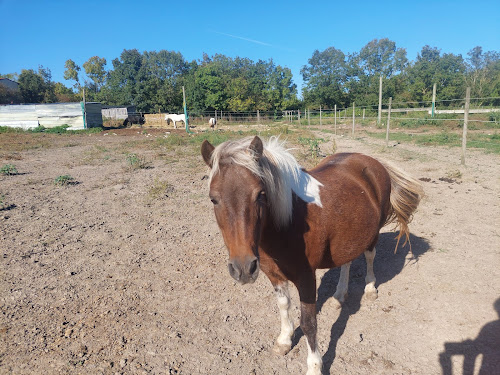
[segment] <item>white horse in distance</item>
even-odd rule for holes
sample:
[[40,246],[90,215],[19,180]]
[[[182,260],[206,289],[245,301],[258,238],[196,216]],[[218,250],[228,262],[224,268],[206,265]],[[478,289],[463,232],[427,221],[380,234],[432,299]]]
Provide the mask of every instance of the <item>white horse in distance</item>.
[[217,120],[214,118],[210,118],[209,123],[210,127],[215,130],[215,127],[217,123]]
[[186,121],[185,118],[185,114],[166,114],[165,117],[165,122],[166,120],[168,125],[170,119],[174,124],[174,128],[176,129],[176,122],[181,121],[183,121],[185,125]]

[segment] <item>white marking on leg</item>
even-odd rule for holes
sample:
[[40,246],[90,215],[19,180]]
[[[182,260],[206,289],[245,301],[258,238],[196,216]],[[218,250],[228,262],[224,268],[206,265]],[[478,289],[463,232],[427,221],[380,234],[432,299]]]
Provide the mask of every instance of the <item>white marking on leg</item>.
[[336,291],[334,295],[334,297],[340,304],[344,303],[346,296],[347,296],[349,279],[349,272],[350,270],[351,262],[350,262],[341,266],[341,270],[339,279]]
[[377,298],[378,294],[377,290],[375,286],[376,280],[374,273],[373,268],[374,259],[376,254],[376,250],[375,248],[371,251],[366,251],[364,252],[367,265],[367,274],[365,278],[366,285],[364,292],[367,297],[373,300]]
[[278,306],[280,311],[281,325],[281,329],[280,334],[276,341],[274,348],[275,352],[282,355],[286,354],[291,348],[292,342],[292,337],[294,330],[293,323],[289,316],[290,310],[290,298],[288,290],[288,283],[284,283],[275,287],[277,298]]
[[307,362],[308,369],[306,375],[321,375],[322,367],[322,358],[319,352],[318,348],[313,352],[310,347],[309,342],[307,342],[308,353]]

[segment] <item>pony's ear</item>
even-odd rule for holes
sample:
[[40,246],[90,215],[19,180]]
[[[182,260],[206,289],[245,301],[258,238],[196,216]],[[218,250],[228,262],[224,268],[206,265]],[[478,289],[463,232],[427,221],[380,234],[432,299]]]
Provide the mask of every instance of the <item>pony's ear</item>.
[[255,136],[251,143],[250,142],[249,149],[253,152],[256,159],[258,161],[261,157],[262,156],[264,147],[262,142],[260,138],[257,136]]
[[212,168],[212,158],[211,158],[213,151],[215,147],[206,140],[204,140],[201,146],[201,153],[204,160],[207,165],[211,168]]

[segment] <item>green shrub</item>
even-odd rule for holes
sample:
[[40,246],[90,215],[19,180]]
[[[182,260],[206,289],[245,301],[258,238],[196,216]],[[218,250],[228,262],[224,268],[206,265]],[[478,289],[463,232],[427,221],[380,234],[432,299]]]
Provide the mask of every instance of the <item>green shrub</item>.
[[489,115],[489,121],[494,121],[496,125],[497,124],[500,124],[500,112],[491,112]]
[[75,179],[72,176],[68,175],[60,175],[54,179],[54,184],[58,186],[66,186],[70,184],[74,184],[75,183]]
[[150,167],[149,163],[147,162],[145,158],[134,153],[131,153],[127,155],[126,159],[130,169],[146,169]]
[[0,168],[0,173],[4,175],[14,175],[18,174],[18,172],[15,166],[11,164],[6,164]]

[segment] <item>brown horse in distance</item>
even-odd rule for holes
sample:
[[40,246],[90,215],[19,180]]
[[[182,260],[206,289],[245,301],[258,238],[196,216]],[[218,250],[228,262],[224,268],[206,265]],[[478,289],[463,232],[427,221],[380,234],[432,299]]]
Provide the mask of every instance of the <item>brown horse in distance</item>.
[[408,224],[423,194],[420,183],[395,167],[380,162],[368,156],[356,153],[340,153],[327,157],[313,169],[305,171],[275,136],[265,143],[258,137],[229,141],[215,147],[205,140],[201,148],[203,159],[211,169],[209,184],[216,219],[229,252],[228,270],[231,276],[242,284],[255,282],[260,268],[268,277],[276,291],[281,319],[281,331],[273,349],[280,354],[285,354],[291,349],[294,326],[289,316],[290,303],[288,280],[298,288],[301,309],[300,326],[307,340],[308,354],[307,361],[308,375],[322,374],[322,359],[316,342],[316,269],[331,268],[341,266],[341,273],[334,297],[341,304],[347,296],[350,263],[361,254],[365,254],[367,265],[365,295],[372,299],[377,297],[373,265],[380,228],[394,221],[399,229],[398,241],[402,236],[409,240]]

